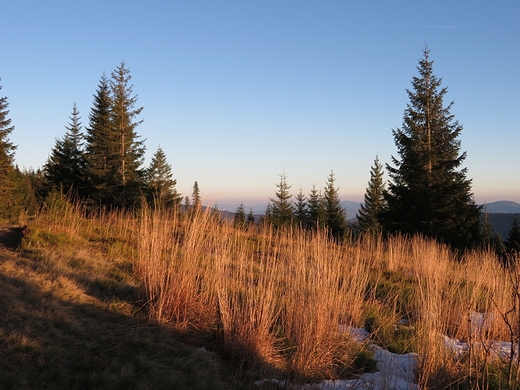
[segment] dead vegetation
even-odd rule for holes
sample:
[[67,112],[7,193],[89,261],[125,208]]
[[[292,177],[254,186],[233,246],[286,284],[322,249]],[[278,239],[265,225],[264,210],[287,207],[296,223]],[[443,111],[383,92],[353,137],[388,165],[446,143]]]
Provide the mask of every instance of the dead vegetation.
[[[518,284],[511,269],[503,268],[491,252],[481,250],[455,256],[445,246],[422,238],[393,237],[386,240],[371,236],[336,242],[320,231],[274,230],[264,227],[235,229],[209,210],[187,216],[144,208],[137,214],[113,212],[87,216],[80,206],[55,198],[23,231],[11,227],[0,234],[0,302],[3,318],[0,324],[0,388],[254,388],[253,381],[267,377],[300,383],[329,378],[346,378],[374,367],[370,352],[339,331],[339,326],[363,327],[371,332],[371,341],[394,352],[419,352],[420,362],[417,379],[422,388],[513,388],[518,371],[517,359],[492,357],[489,340],[518,340]],[[445,347],[444,336],[467,342],[470,348],[460,357]],[[475,313],[486,313],[485,324],[477,325]]]

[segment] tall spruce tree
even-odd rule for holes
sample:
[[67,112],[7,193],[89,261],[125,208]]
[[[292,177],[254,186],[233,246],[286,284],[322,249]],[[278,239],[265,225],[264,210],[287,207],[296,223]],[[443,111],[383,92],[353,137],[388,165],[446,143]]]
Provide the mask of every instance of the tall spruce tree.
[[130,207],[138,204],[145,189],[145,178],[146,170],[142,168],[145,150],[144,141],[140,140],[135,128],[143,121],[135,119],[142,112],[142,107],[136,109],[137,97],[133,95],[133,87],[130,83],[131,78],[129,70],[123,61],[111,74],[110,79],[103,75],[98,86],[89,118],[89,125],[85,136],[86,142],[85,154],[87,171],[89,178],[89,193],[93,204],[111,207]]
[[364,204],[361,204],[357,216],[359,230],[363,232],[376,233],[381,231],[382,227],[380,221],[380,214],[384,207],[385,203],[383,194],[384,190],[383,171],[383,167],[379,160],[377,155],[370,172],[370,179],[364,197]]
[[64,193],[71,193],[75,196],[83,197],[87,195],[85,185],[85,159],[83,149],[83,135],[81,129],[81,119],[76,103],[74,103],[68,126],[65,126],[66,132],[62,139],[57,139],[49,157],[43,168],[47,190],[55,189],[60,190]]
[[87,186],[88,184],[89,199],[93,205],[109,207],[115,203],[115,199],[116,189],[118,182],[116,175],[118,170],[117,163],[119,151],[117,136],[113,129],[111,115],[112,100],[110,94],[110,90],[107,77],[102,74],[94,99],[89,116],[89,124],[86,128],[85,141],[86,139],[85,152],[86,171],[88,176]]
[[117,161],[117,167],[116,176],[117,180],[115,201],[116,205],[126,207],[138,204],[144,188],[144,176],[145,172],[142,168],[145,150],[144,141],[140,140],[136,130],[137,126],[143,121],[135,119],[143,111],[143,107],[136,108],[137,99],[137,95],[133,96],[133,87],[130,83],[131,78],[130,71],[126,66],[124,62],[123,62],[112,72],[110,81],[111,97],[111,119],[113,130],[117,136],[118,140],[117,144],[119,151]]
[[[10,216],[10,211],[17,202],[15,188],[16,186],[14,160],[14,153],[17,147],[10,141],[9,137],[14,128],[11,124],[11,119],[7,117],[9,113],[7,97],[0,97],[0,216],[5,217]],[[0,84],[0,90],[3,88]]]
[[159,147],[153,156],[149,167],[147,171],[147,182],[149,189],[149,200],[153,202],[159,207],[178,208],[181,202],[181,196],[176,189],[176,181],[173,176],[170,164],[167,161],[164,151]]
[[480,208],[475,204],[471,190],[471,180],[466,178],[467,168],[459,169],[466,156],[465,152],[460,155],[460,142],[458,138],[463,128],[450,112],[453,102],[444,107],[443,100],[448,88],[441,88],[441,80],[434,76],[428,48],[426,48],[417,68],[420,75],[412,79],[413,90],[407,90],[410,101],[405,111],[402,128],[393,130],[393,135],[400,159],[392,157],[393,165],[387,164],[390,180],[388,188],[383,194],[387,204],[382,216],[383,228],[390,232],[400,232],[408,234],[420,233],[449,244],[453,247],[462,249],[479,241],[479,220]]
[[326,213],[326,225],[332,235],[336,238],[342,238],[346,231],[347,226],[346,213],[341,205],[338,193],[339,189],[335,187],[335,176],[332,169],[327,180],[323,196],[324,205]]
[[270,220],[275,227],[290,226],[294,223],[294,213],[293,206],[291,202],[291,196],[290,190],[291,186],[288,184],[286,175],[284,174],[280,175],[280,182],[276,185],[278,189],[275,198],[270,198],[271,206],[271,213]]

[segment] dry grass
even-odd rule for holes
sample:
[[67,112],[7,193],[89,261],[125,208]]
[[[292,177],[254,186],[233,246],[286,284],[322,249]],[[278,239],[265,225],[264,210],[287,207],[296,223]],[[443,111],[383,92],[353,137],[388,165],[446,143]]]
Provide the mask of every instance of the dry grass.
[[115,214],[86,218],[80,210],[73,208],[59,212],[48,209],[30,223],[18,250],[0,247],[0,378],[0,389],[62,389],[193,388],[197,389],[228,388],[230,383],[242,387],[234,378],[233,370],[214,352],[200,348],[202,343],[187,342],[187,336],[149,320],[141,299],[142,283],[135,275],[133,268],[138,248],[132,242],[135,217]]
[[222,339],[223,346],[233,356],[298,380],[342,376],[354,360],[350,340],[337,332],[341,323],[353,323],[360,320],[369,271],[367,260],[359,250],[338,245],[323,232],[308,232],[297,230],[271,230],[267,228],[244,230],[236,229],[214,218],[210,212],[196,214],[192,219],[180,222],[178,217],[144,209],[141,218],[138,268],[146,285],[152,315],[161,321],[172,322],[183,328],[191,324],[206,332],[212,332]]
[[[492,253],[483,250],[466,253],[461,259],[440,243],[419,237],[410,238],[399,236],[383,241],[381,237],[367,236],[337,244],[321,231],[252,229],[243,232],[202,213],[187,221],[181,221],[146,209],[141,219],[139,268],[147,284],[156,317],[185,327],[192,323],[202,327],[205,332],[215,332],[231,355],[270,369],[278,374],[298,381],[341,377],[352,371],[357,352],[346,337],[338,333],[339,324],[370,327],[375,341],[396,352],[412,350],[420,354],[419,381],[424,388],[463,384],[472,387],[477,379],[482,384],[490,383],[483,369],[493,361],[485,347],[489,339],[511,339],[511,328],[501,318],[514,304],[511,293],[514,289],[507,275]],[[470,347],[467,359],[455,358],[453,352],[445,348],[444,335],[467,341]],[[475,313],[487,313],[485,324],[478,325]]]
[[[145,208],[138,214],[110,212],[87,216],[83,209],[58,197],[49,202],[40,216],[30,223],[22,245],[24,257],[9,255],[0,263],[3,308],[7,315],[2,327],[2,369],[13,373],[0,384],[7,388],[30,388],[31,381],[44,379],[50,388],[78,388],[80,381],[102,388],[138,387],[143,388],[167,387],[192,388],[245,387],[250,381],[270,377],[300,382],[349,376],[370,365],[363,350],[338,330],[341,325],[364,326],[372,332],[372,341],[395,352],[414,351],[420,354],[418,380],[422,388],[514,388],[518,365],[514,359],[498,359],[489,348],[489,340],[520,340],[519,276],[500,266],[494,254],[482,249],[455,256],[447,247],[425,238],[396,236],[385,240],[371,235],[335,243],[324,231],[273,230],[265,226],[237,230],[210,211],[200,209],[188,216]],[[444,346],[445,335],[470,343],[466,353],[458,357]],[[227,360],[198,348],[203,345],[217,349]],[[483,324],[475,313],[487,313]],[[27,368],[22,371],[14,369],[15,363]],[[180,336],[192,346],[179,341]]]

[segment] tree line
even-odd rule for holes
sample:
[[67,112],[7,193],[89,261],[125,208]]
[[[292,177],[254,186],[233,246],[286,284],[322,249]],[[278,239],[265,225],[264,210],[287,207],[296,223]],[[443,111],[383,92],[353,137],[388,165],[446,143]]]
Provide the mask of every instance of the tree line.
[[92,207],[126,208],[139,206],[142,197],[169,207],[179,205],[181,198],[176,189],[176,182],[163,150],[159,147],[153,156],[148,168],[143,167],[145,149],[144,142],[136,132],[136,127],[143,122],[139,117],[144,107],[137,107],[137,95],[133,95],[133,87],[130,83],[131,78],[129,70],[123,61],[111,74],[110,78],[102,75],[94,97],[93,104],[88,117],[88,124],[83,135],[79,113],[75,104],[64,137],[56,141],[49,158],[43,167],[44,182],[42,190],[44,194],[54,190],[73,191],[75,196],[85,201]]
[[[88,123],[83,130],[79,109],[74,103],[64,137],[57,140],[41,171],[21,172],[14,164],[15,147],[8,138],[14,128],[9,117],[7,97],[0,98],[0,212],[2,217],[9,218],[36,205],[37,201],[56,191],[71,195],[84,202],[91,208],[138,208],[143,200],[165,207],[172,207],[185,210],[200,207],[200,189],[195,181],[192,197],[185,197],[181,208],[182,196],[177,191],[171,168],[161,147],[157,149],[148,167],[144,167],[145,144],[137,132],[143,107],[139,107],[134,93],[129,70],[123,61],[108,77],[103,74],[96,89],[88,117]],[[389,177],[388,183],[383,182],[384,169],[377,156],[370,171],[370,178],[361,207],[356,217],[358,221],[356,228],[358,232],[392,234],[421,234],[447,244],[456,249],[463,249],[484,243],[499,249],[501,243],[482,219],[482,208],[474,203],[471,179],[467,179],[467,169],[462,166],[467,152],[461,152],[460,136],[463,129],[451,112],[453,102],[445,105],[444,100],[447,90],[433,71],[433,62],[429,56],[429,51],[426,47],[417,67],[418,75],[412,78],[412,88],[407,91],[409,101],[405,109],[401,127],[392,130],[397,152],[385,166]],[[331,170],[322,193],[315,185],[307,196],[300,190],[293,199],[285,173],[280,176],[275,197],[270,198],[262,220],[276,228],[290,225],[313,229],[321,227],[328,229],[335,238],[342,239],[349,229],[345,212],[341,206],[334,174]],[[516,219],[503,251],[520,250],[520,229]],[[242,203],[233,217],[237,226],[245,226],[256,221],[251,209],[247,217]]]
[[[417,67],[418,75],[412,78],[412,89],[406,91],[410,100],[404,112],[402,127],[392,130],[397,153],[386,166],[390,181],[385,184],[383,166],[376,157],[370,171],[370,179],[357,218],[357,225],[354,230],[359,232],[393,234],[399,233],[409,235],[420,234],[450,245],[454,249],[461,250],[479,245],[488,245],[501,254],[520,251],[520,231],[518,219],[514,219],[511,229],[505,244],[482,219],[482,207],[476,204],[471,191],[472,181],[467,178],[467,168],[462,167],[467,152],[461,152],[460,135],[463,129],[450,111],[454,103],[444,104],[447,88],[441,86],[442,80],[433,73],[433,60],[429,58],[430,51],[426,47]],[[331,172],[323,194],[318,193],[315,186],[307,198],[300,191],[292,203],[285,175],[281,176],[276,196],[267,207],[265,215],[276,226],[294,224],[309,228],[321,225],[329,229],[335,237],[343,237],[347,228],[345,214],[340,205],[337,190],[334,186],[334,176]]]

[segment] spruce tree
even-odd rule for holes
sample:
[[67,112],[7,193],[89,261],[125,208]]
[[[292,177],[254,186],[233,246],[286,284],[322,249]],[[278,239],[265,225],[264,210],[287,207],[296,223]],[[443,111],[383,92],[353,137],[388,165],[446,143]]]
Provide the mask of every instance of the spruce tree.
[[384,207],[385,203],[383,195],[384,188],[383,173],[383,167],[379,160],[377,155],[370,172],[370,179],[364,197],[364,204],[361,204],[357,216],[359,230],[363,232],[376,233],[381,231],[380,214]]
[[117,169],[116,174],[117,184],[115,188],[116,192],[115,200],[116,206],[121,206],[126,207],[136,205],[139,201],[144,185],[144,171],[142,167],[145,150],[144,141],[140,140],[136,132],[136,128],[143,121],[135,119],[142,112],[143,107],[136,108],[137,99],[137,95],[133,96],[133,87],[130,83],[131,78],[129,70],[122,61],[121,64],[111,74],[110,86],[111,94],[111,120],[114,132],[117,136],[118,142]]
[[294,216],[295,222],[298,226],[303,228],[307,227],[308,216],[307,203],[307,199],[303,191],[301,187],[296,197],[296,201],[294,203]]
[[312,229],[316,229],[325,225],[327,217],[322,195],[321,196],[321,191],[319,191],[316,187],[314,183],[308,198],[307,205],[307,227]]
[[499,232],[495,232],[491,239],[491,246],[495,251],[496,254],[499,259],[505,262],[507,262],[506,256],[507,250],[506,246]]
[[[10,215],[10,210],[17,202],[15,191],[16,186],[14,160],[14,151],[16,150],[16,146],[9,140],[9,137],[14,128],[11,124],[11,119],[7,117],[9,113],[7,97],[0,97],[0,216],[6,217]],[[3,88],[0,84],[0,90]]]
[[187,213],[191,212],[192,208],[191,202],[189,196],[185,196],[184,201],[183,209],[185,213]]
[[248,226],[254,225],[255,223],[255,217],[253,212],[253,208],[251,206],[249,212],[247,216],[247,221],[246,221]]
[[36,194],[37,192],[33,185],[33,181],[30,173],[26,170],[20,171],[18,167],[15,165],[14,174],[14,180],[17,184],[13,190],[16,201],[15,206],[10,208],[9,217],[18,217],[22,211],[26,213],[26,215],[34,215],[37,211],[40,203],[37,198]]
[[387,205],[382,215],[383,228],[390,232],[401,232],[407,234],[419,233],[449,244],[455,248],[463,249],[477,242],[479,238],[479,220],[480,208],[475,204],[471,190],[471,180],[466,178],[467,168],[459,169],[466,156],[466,152],[460,154],[460,142],[458,138],[463,128],[450,112],[453,102],[444,107],[443,100],[448,88],[441,88],[441,81],[433,73],[433,62],[429,57],[429,50],[426,48],[417,68],[420,75],[412,79],[412,90],[407,90],[410,101],[404,113],[402,128],[393,130],[393,135],[400,159],[391,156],[393,165],[387,164],[390,180],[388,188],[383,194]]
[[481,225],[480,229],[481,233],[481,238],[480,238],[482,245],[486,248],[490,247],[492,242],[493,236],[493,226],[491,222],[489,217],[489,213],[487,211],[482,214],[481,219]]
[[197,180],[195,181],[193,185],[192,193],[192,197],[191,201],[193,209],[198,210],[200,209],[202,205],[201,200],[200,191]]
[[159,207],[176,208],[180,206],[181,198],[180,194],[176,191],[176,181],[173,176],[170,164],[166,161],[166,156],[163,150],[159,147],[152,158],[150,165],[147,171],[147,183],[149,190],[149,200],[153,202]]
[[62,139],[57,139],[43,170],[48,191],[53,189],[60,190],[64,193],[71,193],[75,196],[83,197],[87,195],[85,185],[85,159],[83,149],[83,135],[81,131],[81,127],[80,114],[75,103],[74,103],[68,126],[65,126],[66,132]]
[[261,219],[260,222],[262,224],[272,224],[273,222],[273,206],[270,200],[266,206],[266,207],[264,215]]
[[113,130],[111,115],[111,111],[112,101],[108,81],[105,75],[102,75],[95,95],[93,104],[89,117],[89,124],[86,130],[85,138],[86,142],[85,149],[85,154],[86,170],[88,177],[88,185],[89,199],[93,205],[102,206],[110,206],[115,204],[116,192],[115,188],[119,185],[116,175],[118,170],[117,165],[118,156],[119,152],[117,136]]
[[338,193],[339,189],[335,187],[335,176],[332,170],[328,177],[323,195],[324,206],[326,213],[326,225],[332,235],[338,239],[343,237],[346,231],[347,226],[346,213],[341,205]]
[[271,214],[270,220],[275,227],[289,226],[293,224],[294,216],[293,206],[291,202],[291,196],[290,190],[291,186],[288,184],[286,175],[284,174],[280,175],[280,180],[277,186],[278,190],[276,193],[276,198],[270,198],[271,206]]
[[520,223],[518,215],[514,215],[508,235],[506,242],[506,249],[508,253],[517,255],[520,254]]
[[245,208],[243,203],[240,203],[235,213],[234,212],[233,223],[234,227],[239,228],[244,228],[246,225],[246,217]]

